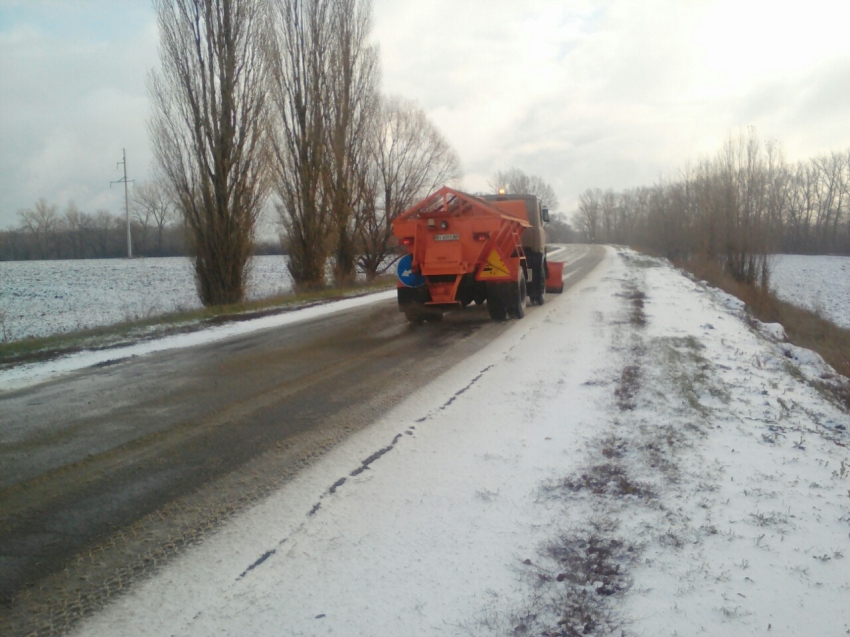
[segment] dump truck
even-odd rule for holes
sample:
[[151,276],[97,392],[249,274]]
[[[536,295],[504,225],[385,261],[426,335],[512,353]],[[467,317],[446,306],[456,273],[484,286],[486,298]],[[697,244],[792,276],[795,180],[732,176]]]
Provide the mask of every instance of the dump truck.
[[548,221],[548,210],[536,196],[499,194],[480,197],[444,187],[396,217],[392,224],[393,235],[405,253],[397,264],[399,308],[412,324],[441,320],[445,310],[486,303],[491,318],[498,321],[523,317],[527,303],[543,304],[545,291],[561,291],[560,267],[549,268],[546,257],[544,223]]

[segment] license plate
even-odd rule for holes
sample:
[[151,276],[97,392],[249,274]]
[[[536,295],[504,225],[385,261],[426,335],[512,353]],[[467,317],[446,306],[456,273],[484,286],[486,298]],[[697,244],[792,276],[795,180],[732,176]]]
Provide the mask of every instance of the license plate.
[[457,241],[460,239],[459,234],[437,234],[433,236],[435,241]]

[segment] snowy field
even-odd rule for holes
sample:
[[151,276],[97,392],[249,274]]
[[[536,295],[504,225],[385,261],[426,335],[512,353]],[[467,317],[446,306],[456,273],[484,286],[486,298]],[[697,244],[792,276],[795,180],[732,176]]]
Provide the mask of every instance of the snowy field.
[[418,391],[379,422],[349,439],[260,505],[246,512],[80,626],[75,635],[259,635],[596,635],[850,635],[850,417],[821,390],[842,383],[816,355],[783,342],[779,326],[750,327],[737,300],[688,279],[664,262],[610,249],[602,265],[566,293],[532,309],[489,346]]
[[[195,287],[192,260],[184,257],[169,258],[47,261],[0,262],[0,341],[45,336],[201,307]],[[291,278],[287,270],[285,256],[260,256],[252,259],[248,287],[248,298],[255,299],[282,294],[291,290]]]
[[775,255],[771,278],[771,285],[779,297],[786,301],[805,308],[819,311],[823,317],[845,328],[850,328],[850,257],[828,256]]
[[[191,259],[178,257],[157,259],[0,262],[0,341],[44,336],[201,307],[195,289]],[[780,255],[776,256],[772,284],[782,298],[806,307],[819,309],[828,319],[850,328],[850,257]],[[292,290],[284,256],[261,256],[253,259],[248,289],[249,299],[256,299],[285,293]]]

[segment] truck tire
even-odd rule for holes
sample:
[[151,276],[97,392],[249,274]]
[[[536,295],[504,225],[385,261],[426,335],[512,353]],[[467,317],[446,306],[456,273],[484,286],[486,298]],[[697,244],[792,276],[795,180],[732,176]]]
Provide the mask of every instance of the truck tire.
[[545,263],[541,263],[538,267],[534,268],[533,281],[529,295],[529,301],[531,305],[535,306],[544,304],[544,298],[546,275],[545,277],[546,271]]
[[409,307],[404,310],[405,317],[411,325],[421,325],[425,322],[425,317],[424,313],[420,310],[416,308]]
[[508,313],[512,318],[521,319],[525,316],[525,310],[527,302],[527,287],[526,278],[522,270],[520,269],[517,283],[513,283],[509,284],[509,298]]
[[486,301],[488,312],[492,320],[500,322],[507,320],[507,309],[503,298],[504,294],[503,289],[503,284],[495,283],[488,283],[486,287],[487,290]]

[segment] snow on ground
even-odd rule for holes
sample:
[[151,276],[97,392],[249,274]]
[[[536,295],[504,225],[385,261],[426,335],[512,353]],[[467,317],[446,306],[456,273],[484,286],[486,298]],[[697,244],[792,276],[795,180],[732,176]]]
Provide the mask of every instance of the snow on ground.
[[[195,286],[192,260],[184,257],[167,258],[0,262],[0,341],[46,336],[202,307]],[[292,289],[285,256],[258,256],[251,260],[247,295],[250,300],[284,294]]]
[[[201,307],[195,288],[191,259],[182,257],[175,258],[0,262],[0,341],[45,336]],[[808,308],[821,310],[826,317],[840,325],[850,328],[850,257],[775,255],[772,283],[781,298]],[[252,300],[283,294],[292,290],[285,256],[260,256],[252,259],[248,285],[248,298]]]
[[850,328],[850,257],[830,256],[777,255],[773,256],[773,269],[771,275],[771,286],[783,300],[805,308],[819,311],[824,317],[842,327]]
[[44,362],[16,365],[0,371],[0,391],[24,388],[53,379],[61,375],[89,367],[166,350],[185,348],[214,342],[255,331],[283,326],[303,321],[396,297],[396,290],[370,294],[328,303],[324,303],[284,313],[207,328],[198,331],[148,340],[131,345],[95,350],[85,350]]
[[737,301],[685,278],[666,263],[611,249],[602,265],[568,292],[531,311],[486,348],[421,389],[374,426],[353,436],[263,503],[238,517],[79,627],[76,635],[487,635],[491,634],[578,635],[850,635],[850,435],[850,417],[815,387],[840,383],[818,357],[769,338],[780,330],[750,328]]

